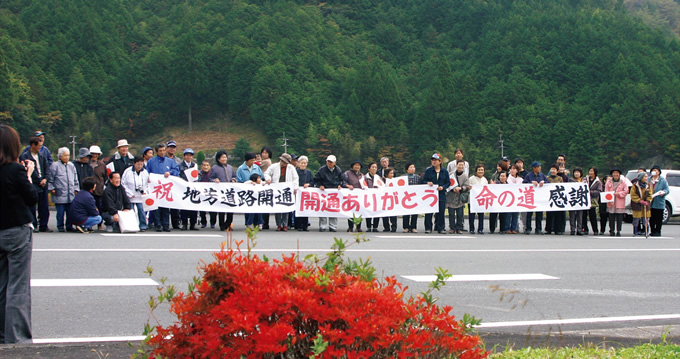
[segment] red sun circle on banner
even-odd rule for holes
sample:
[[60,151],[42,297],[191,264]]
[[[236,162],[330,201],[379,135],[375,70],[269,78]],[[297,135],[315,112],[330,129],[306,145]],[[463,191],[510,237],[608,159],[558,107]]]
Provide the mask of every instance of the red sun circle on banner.
[[147,198],[145,202],[146,205],[149,206],[153,206],[154,202],[154,200],[150,198]]
[[611,194],[606,194],[605,197],[607,200],[611,200],[613,199],[613,195]]
[[191,176],[195,178],[199,177],[198,176],[198,172],[197,170],[193,170],[191,173]]
[[392,183],[393,182],[389,183],[389,185],[387,186],[392,187],[395,185]]
[[406,183],[404,179],[399,179],[397,183],[399,187],[400,186],[404,186]]

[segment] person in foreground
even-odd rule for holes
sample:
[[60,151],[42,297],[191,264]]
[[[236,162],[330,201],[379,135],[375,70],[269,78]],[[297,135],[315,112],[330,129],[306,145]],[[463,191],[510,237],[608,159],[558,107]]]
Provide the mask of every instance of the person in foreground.
[[33,218],[30,208],[38,203],[38,192],[31,182],[35,164],[31,161],[18,162],[21,144],[18,134],[12,127],[0,124],[0,343],[8,344],[30,342],[32,338],[31,313],[31,299],[30,276],[32,248]]

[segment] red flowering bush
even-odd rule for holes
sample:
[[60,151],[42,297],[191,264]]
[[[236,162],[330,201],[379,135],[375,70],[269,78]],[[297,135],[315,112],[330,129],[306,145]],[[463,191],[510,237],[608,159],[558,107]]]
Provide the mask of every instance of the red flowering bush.
[[179,293],[171,299],[171,312],[177,316],[177,322],[169,327],[155,327],[155,333],[147,339],[148,350],[147,355],[152,358],[361,358],[480,358],[486,356],[479,337],[468,333],[465,326],[448,313],[452,308],[435,306],[422,297],[404,299],[405,288],[392,277],[381,281],[348,274],[341,264],[329,268],[299,262],[293,255],[270,261],[242,254],[239,250],[223,250],[214,254],[215,262],[201,265],[202,278],[189,293]]

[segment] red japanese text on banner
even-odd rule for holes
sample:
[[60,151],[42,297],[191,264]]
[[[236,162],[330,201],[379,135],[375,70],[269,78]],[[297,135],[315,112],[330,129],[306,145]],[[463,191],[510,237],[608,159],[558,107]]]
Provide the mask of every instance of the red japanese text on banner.
[[260,185],[232,183],[187,182],[178,177],[171,176],[167,178],[157,174],[150,174],[149,194],[144,197],[144,204],[145,210],[151,210],[160,207],[200,211],[246,213],[281,213],[292,212],[295,207],[295,196],[292,184],[278,183],[267,185]]
[[529,212],[585,210],[590,208],[591,203],[589,190],[587,184],[575,182],[571,183],[551,183],[545,184],[541,187],[530,184],[501,184],[473,185],[470,194],[470,212],[475,213],[491,212],[496,213]]
[[329,217],[350,218],[354,216],[368,218],[408,215],[423,213],[433,213],[438,211],[438,192],[435,187],[424,185],[414,185],[412,186],[405,186],[385,187],[359,190],[337,189],[300,188],[297,193],[296,208],[296,215],[303,217]]

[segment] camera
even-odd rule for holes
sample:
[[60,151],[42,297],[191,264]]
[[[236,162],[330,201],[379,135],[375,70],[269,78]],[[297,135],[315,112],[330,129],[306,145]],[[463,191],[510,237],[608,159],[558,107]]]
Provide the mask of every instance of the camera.
[[145,194],[143,186],[138,186],[136,189],[136,191],[142,194],[142,195]]

